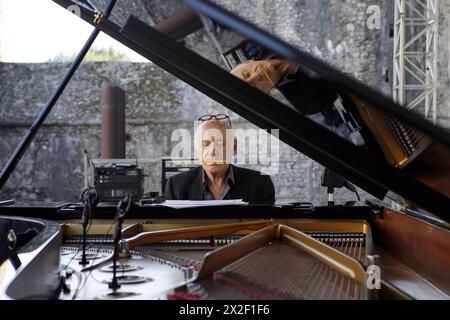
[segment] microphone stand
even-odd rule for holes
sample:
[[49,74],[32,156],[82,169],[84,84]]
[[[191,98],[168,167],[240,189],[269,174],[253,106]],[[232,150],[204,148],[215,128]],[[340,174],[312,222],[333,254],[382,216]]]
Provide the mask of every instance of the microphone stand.
[[89,262],[86,257],[86,253],[87,231],[87,227],[91,214],[91,210],[92,206],[96,205],[98,199],[96,190],[92,187],[87,187],[82,193],[80,197],[80,201],[82,201],[84,205],[81,221],[82,226],[83,230],[82,249],[82,258],[79,264],[84,266],[90,263]]
[[328,206],[334,206],[334,189],[336,188],[340,188],[344,185],[345,181],[345,179],[344,179],[332,171],[327,168],[326,167],[322,177],[322,186],[327,187],[328,201]]
[[121,287],[117,280],[116,272],[117,270],[117,265],[118,245],[121,237],[121,233],[123,221],[125,216],[128,212],[131,206],[132,200],[132,196],[129,192],[126,197],[120,201],[117,207],[116,218],[116,223],[114,239],[113,267],[113,275],[112,282],[108,285],[110,289],[116,290]]
[[[22,264],[21,260],[20,259],[17,254],[16,249],[18,246],[18,240],[17,236],[13,230],[11,230],[13,229],[9,230],[6,236],[7,246],[7,256],[9,259],[15,270],[17,270]],[[4,261],[0,261],[1,264]]]
[[328,199],[328,206],[334,206],[334,189],[336,188],[340,188],[344,186],[348,189],[356,194],[358,198],[359,201],[360,199],[355,187],[349,182],[345,179],[340,176],[327,168],[325,168],[322,178],[322,186],[327,187]]

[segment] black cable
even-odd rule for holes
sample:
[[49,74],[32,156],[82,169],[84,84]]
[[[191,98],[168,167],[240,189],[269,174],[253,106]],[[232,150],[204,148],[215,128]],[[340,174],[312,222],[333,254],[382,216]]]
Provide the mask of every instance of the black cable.
[[69,261],[61,271],[62,272],[66,271],[66,269],[67,269],[69,265],[81,250],[81,246],[80,248],[77,248],[77,249],[74,255],[73,255]]
[[349,190],[355,193],[359,202],[360,200],[361,202],[360,197],[358,193],[357,190],[354,185],[347,181],[345,181],[344,186]]
[[[107,236],[110,232],[114,224],[116,224],[119,220],[123,219],[126,214],[127,214],[131,207],[132,201],[132,197],[129,193],[124,199],[119,202],[117,209],[116,217],[113,220],[106,233]],[[76,299],[76,298],[86,284],[89,278],[92,277],[95,281],[99,283],[103,283],[94,277],[92,273],[93,269],[91,268],[82,285],[75,293],[72,298],[72,300]],[[92,265],[94,265],[98,255],[100,249],[105,246],[100,245],[97,250],[92,261]],[[116,242],[114,242],[113,254],[115,255]],[[124,271],[122,269],[122,275],[124,275]],[[118,263],[122,264],[121,262]],[[113,258],[114,260],[114,255]]]
[[[91,268],[89,271],[89,272],[84,281],[84,282],[80,288],[78,288],[72,298],[72,300],[75,300],[79,293],[84,287],[90,276],[91,278],[93,269]],[[92,261],[92,265],[94,265],[100,250],[104,248],[106,246],[103,244],[98,247],[95,253],[94,258]],[[107,236],[110,232],[113,226],[116,222],[116,218],[115,220],[114,218],[106,233]]]

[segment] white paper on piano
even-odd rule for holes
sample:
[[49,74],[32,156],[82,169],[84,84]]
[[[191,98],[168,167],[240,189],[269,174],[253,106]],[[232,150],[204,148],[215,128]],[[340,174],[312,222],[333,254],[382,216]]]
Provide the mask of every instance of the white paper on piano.
[[181,208],[202,207],[217,206],[248,205],[248,202],[245,202],[241,199],[235,199],[231,200],[167,200],[163,202],[158,204],[159,205],[165,206],[173,208]]

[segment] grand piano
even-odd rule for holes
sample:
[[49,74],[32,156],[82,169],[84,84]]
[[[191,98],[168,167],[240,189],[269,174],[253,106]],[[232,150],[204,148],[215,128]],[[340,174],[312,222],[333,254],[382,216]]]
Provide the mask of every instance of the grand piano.
[[[184,25],[166,23],[163,27],[149,25],[131,14],[124,19],[110,18],[116,1],[110,0],[102,10],[92,6],[92,1],[52,0],[64,8],[79,8],[80,18],[95,27],[93,34],[69,69],[59,87],[2,170],[0,188],[5,183],[99,32],[105,33],[262,129],[279,129],[279,139],[372,195],[357,204],[324,206],[303,203],[204,207],[176,209],[160,205],[147,205],[124,198],[118,205],[99,205],[86,201],[82,203],[41,203],[27,204],[3,203],[0,208],[0,299],[126,299],[184,300],[261,299],[265,300],[326,299],[338,300],[395,299],[450,299],[450,133],[396,104],[389,98],[319,60],[216,5],[205,0],[185,0]],[[200,16],[237,33],[310,70],[344,99],[344,107],[356,117],[365,144],[357,145],[341,137],[297,111],[282,101],[262,92],[233,76],[222,66],[201,56],[178,41],[200,22]]]

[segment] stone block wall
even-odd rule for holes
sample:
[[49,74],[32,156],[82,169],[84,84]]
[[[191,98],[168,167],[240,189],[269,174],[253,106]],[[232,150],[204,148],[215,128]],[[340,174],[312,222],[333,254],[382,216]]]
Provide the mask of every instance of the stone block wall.
[[[82,65],[69,85],[1,193],[1,198],[13,197],[19,200],[74,201],[84,184],[84,150],[92,159],[100,157],[100,135],[101,131],[100,104],[100,89],[103,81],[114,81],[126,91],[126,125],[127,141],[126,150],[127,158],[138,159],[146,174],[145,191],[159,191],[161,178],[161,157],[169,156],[179,140],[171,141],[172,134],[178,129],[187,129],[193,136],[195,120],[204,113],[226,113],[231,116],[234,128],[257,128],[179,80],[150,63],[107,62],[103,63],[91,62]],[[2,64],[0,68],[0,81],[3,85],[0,100],[0,162],[4,164],[59,81],[67,65],[54,63],[42,64]],[[325,201],[325,191],[320,185],[321,166],[284,144],[280,142],[280,162],[279,173],[272,176],[277,190],[277,199],[282,202],[297,201]],[[259,165],[248,165],[247,167],[258,169]]]

